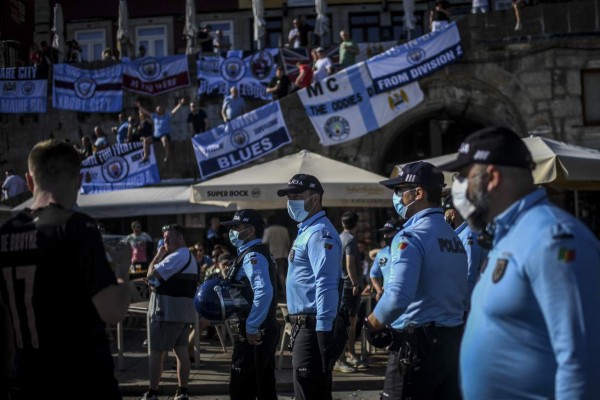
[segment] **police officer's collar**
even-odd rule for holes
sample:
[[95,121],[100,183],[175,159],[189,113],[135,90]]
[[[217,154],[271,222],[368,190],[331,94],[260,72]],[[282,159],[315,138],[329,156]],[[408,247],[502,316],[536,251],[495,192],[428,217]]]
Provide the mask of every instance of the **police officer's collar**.
[[455,233],[458,235],[459,234],[467,227],[468,223],[465,221],[455,229]]
[[429,215],[432,214],[438,213],[443,215],[443,211],[441,208],[437,207],[432,207],[434,208],[427,208],[418,212],[407,220],[404,224],[403,229],[406,229],[417,222],[419,220],[424,217]]
[[531,208],[538,203],[545,200],[547,197],[546,191],[543,187],[530,193],[514,203],[494,219],[493,223],[495,224],[494,239],[494,245],[505,235],[514,224],[520,214]]
[[326,215],[324,210],[321,210],[316,213],[313,216],[309,217],[297,225],[300,230],[302,230],[311,225],[318,219]]
[[237,249],[238,256],[240,254],[247,249],[252,246],[262,243],[261,239],[259,238],[255,238],[246,243],[245,243]]

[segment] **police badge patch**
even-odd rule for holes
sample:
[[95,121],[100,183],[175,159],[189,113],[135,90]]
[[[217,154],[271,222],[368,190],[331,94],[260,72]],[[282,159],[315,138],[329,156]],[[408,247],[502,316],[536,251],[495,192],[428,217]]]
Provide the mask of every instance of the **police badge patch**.
[[293,249],[291,249],[288,257],[288,262],[293,262],[295,253],[295,250]]
[[492,275],[492,283],[496,283],[501,280],[504,275],[505,272],[508,264],[508,260],[506,259],[498,259]]

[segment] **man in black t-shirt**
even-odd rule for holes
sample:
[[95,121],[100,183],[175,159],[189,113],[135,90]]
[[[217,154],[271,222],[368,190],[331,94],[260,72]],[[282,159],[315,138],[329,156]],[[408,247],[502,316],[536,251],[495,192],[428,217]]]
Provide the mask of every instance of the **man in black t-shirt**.
[[[47,397],[56,391],[54,385],[59,384],[59,398],[81,398],[80,387],[89,389],[83,396],[96,399],[121,399],[118,383],[114,376],[114,365],[106,332],[106,325],[118,323],[126,314],[130,300],[127,265],[120,266],[113,272],[106,258],[102,239],[95,220],[85,214],[73,211],[81,181],[79,155],[72,145],[58,140],[49,140],[37,144],[29,154],[29,171],[26,176],[27,183],[33,194],[33,204],[0,227],[0,319],[3,325],[0,333],[5,335],[0,342],[1,375],[0,380],[0,399],[10,393],[11,399],[30,399]],[[62,386],[66,375],[70,383]]]
[[187,117],[188,129],[191,136],[207,131],[209,128],[208,118],[205,112],[200,108],[198,106],[196,102],[190,102],[190,112]]
[[271,81],[267,87],[266,92],[272,95],[273,100],[277,100],[282,98],[286,96],[289,92],[291,84],[290,79],[285,74],[282,66],[277,66],[276,71],[276,75]]
[[198,41],[200,45],[202,54],[205,55],[213,55],[214,49],[213,38],[210,33],[211,29],[211,25],[204,25],[201,30],[198,34]]

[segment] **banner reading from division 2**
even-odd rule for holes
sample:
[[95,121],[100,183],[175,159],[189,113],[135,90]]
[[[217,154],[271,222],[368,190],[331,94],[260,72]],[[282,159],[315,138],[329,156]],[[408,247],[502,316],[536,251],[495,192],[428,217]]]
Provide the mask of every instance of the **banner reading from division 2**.
[[278,101],[268,104],[208,131],[194,136],[192,142],[199,168],[201,179],[241,166],[272,152],[285,145],[291,143],[291,139],[284,121]]
[[135,143],[116,144],[89,157],[82,162],[82,169],[83,179],[81,193],[88,194],[104,192],[139,187],[155,183],[160,181],[158,168],[154,152],[151,153],[147,161],[142,162],[143,156],[142,142],[133,142]]
[[408,85],[382,94],[375,94],[370,77],[364,63],[358,63],[320,82],[299,91],[298,93],[312,124],[320,138],[321,143],[325,146],[338,144],[355,139],[384,126],[399,115],[420,103],[423,99],[423,94],[417,82]]
[[457,61],[463,54],[458,29],[454,21],[445,28],[440,31],[428,33],[402,45],[394,47],[366,61],[368,69],[374,83],[375,92],[380,93],[398,88],[425,77],[440,69]]
[[45,113],[47,100],[47,76],[42,79],[36,79],[37,67],[13,67],[11,68],[0,68],[0,113]]

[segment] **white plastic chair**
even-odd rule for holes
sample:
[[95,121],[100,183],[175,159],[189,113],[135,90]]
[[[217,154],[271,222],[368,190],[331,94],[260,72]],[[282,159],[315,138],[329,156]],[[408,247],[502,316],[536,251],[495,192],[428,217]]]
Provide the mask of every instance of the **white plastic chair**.
[[281,370],[283,365],[283,354],[286,344],[287,346],[286,338],[289,338],[291,336],[292,328],[292,324],[286,321],[286,318],[289,313],[288,311],[287,304],[283,303],[279,303],[278,305],[283,316],[285,323],[281,339],[278,362],[278,370]]

